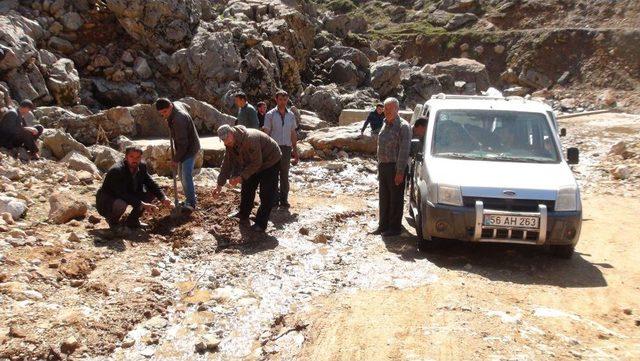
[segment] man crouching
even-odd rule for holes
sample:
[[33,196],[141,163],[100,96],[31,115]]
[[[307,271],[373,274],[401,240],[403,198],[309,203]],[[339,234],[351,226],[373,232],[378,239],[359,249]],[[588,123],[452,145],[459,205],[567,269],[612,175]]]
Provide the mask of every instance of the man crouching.
[[151,203],[156,197],[167,209],[174,206],[165,195],[158,185],[149,175],[146,164],[142,162],[142,149],[138,147],[127,147],[125,153],[125,157],[123,161],[113,166],[106,175],[103,185],[98,191],[96,197],[96,204],[99,214],[106,218],[110,228],[114,232],[119,230],[120,220],[127,207],[131,205],[132,209],[123,226],[130,228],[140,228],[142,225],[139,220],[144,211],[151,211],[158,208]]
[[217,196],[227,181],[233,187],[241,183],[241,198],[239,211],[235,216],[239,218],[241,224],[247,225],[254,202],[255,196],[258,186],[260,187],[260,203],[252,230],[258,232],[264,232],[267,227],[271,211],[274,204],[274,198],[277,194],[277,182],[281,156],[281,150],[277,143],[268,135],[261,131],[253,129],[248,129],[241,125],[233,126],[224,125],[219,127],[218,134],[226,147],[226,151],[217,183],[218,185],[212,195]]

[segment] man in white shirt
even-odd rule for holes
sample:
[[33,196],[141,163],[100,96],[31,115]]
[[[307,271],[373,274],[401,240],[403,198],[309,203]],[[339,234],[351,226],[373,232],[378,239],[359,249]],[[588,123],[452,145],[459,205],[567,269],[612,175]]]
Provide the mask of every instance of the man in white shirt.
[[278,144],[282,152],[280,164],[279,177],[280,192],[279,201],[281,207],[286,208],[291,207],[288,201],[289,185],[289,174],[290,164],[294,165],[298,163],[299,159],[296,149],[297,141],[297,124],[294,113],[286,107],[289,97],[287,92],[283,90],[279,90],[274,97],[278,106],[266,113],[263,130],[273,138]]

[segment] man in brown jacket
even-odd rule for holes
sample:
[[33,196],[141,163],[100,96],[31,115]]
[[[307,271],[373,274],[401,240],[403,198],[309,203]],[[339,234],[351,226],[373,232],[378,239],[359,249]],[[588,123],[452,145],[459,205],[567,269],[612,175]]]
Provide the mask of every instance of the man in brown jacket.
[[241,125],[235,126],[224,125],[218,128],[218,134],[226,147],[225,155],[218,178],[217,187],[214,191],[214,196],[218,195],[228,180],[231,187],[242,183],[240,209],[237,215],[242,224],[248,224],[250,215],[253,205],[257,188],[260,186],[260,203],[252,230],[262,233],[266,230],[270,214],[274,204],[274,198],[277,194],[277,183],[281,151],[277,143],[268,135],[256,129],[248,129]]

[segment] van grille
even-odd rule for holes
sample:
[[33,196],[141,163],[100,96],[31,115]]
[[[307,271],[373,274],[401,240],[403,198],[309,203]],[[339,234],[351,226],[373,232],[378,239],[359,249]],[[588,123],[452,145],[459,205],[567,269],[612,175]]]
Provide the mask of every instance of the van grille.
[[463,197],[463,204],[467,207],[474,207],[476,201],[482,201],[485,209],[521,212],[537,212],[539,209],[538,205],[542,204],[546,205],[548,211],[554,211],[555,201],[549,200],[538,200],[516,199],[491,198],[479,197]]

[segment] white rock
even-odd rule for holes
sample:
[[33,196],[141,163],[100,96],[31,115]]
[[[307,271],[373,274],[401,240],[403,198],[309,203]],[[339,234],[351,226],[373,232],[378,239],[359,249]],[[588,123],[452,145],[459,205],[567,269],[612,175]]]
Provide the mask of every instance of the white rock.
[[631,176],[632,172],[630,167],[626,165],[619,165],[617,166],[611,170],[611,173],[614,178],[618,180],[623,180],[627,179]]
[[[18,219],[27,211],[27,206],[25,202],[16,198],[0,195],[0,214],[8,213],[11,217],[11,222]],[[3,214],[3,218],[7,223],[12,224],[6,218]]]

